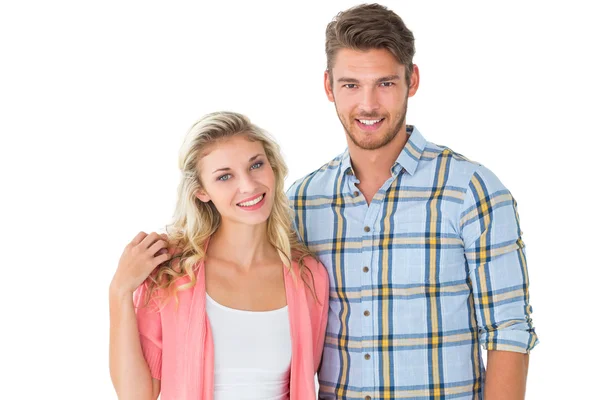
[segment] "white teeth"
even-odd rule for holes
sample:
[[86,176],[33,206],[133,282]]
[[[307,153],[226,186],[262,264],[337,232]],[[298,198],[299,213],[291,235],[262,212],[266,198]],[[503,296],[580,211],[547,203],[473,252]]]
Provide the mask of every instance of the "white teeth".
[[381,121],[383,119],[373,120],[361,120],[363,119],[359,120],[362,124],[369,125],[373,125]]
[[262,200],[264,196],[265,195],[262,195],[257,198],[253,200],[247,202],[243,202],[238,204],[239,206],[248,207],[256,204]]

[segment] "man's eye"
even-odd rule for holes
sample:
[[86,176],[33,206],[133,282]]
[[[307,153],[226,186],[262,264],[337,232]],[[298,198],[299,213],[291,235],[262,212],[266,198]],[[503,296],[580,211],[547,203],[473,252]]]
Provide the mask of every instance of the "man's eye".
[[224,175],[219,177],[218,180],[221,181],[226,181],[230,179],[231,178],[231,174],[226,174]]
[[357,85],[355,84],[346,84],[342,86],[349,89],[353,89],[357,87]]
[[257,162],[250,167],[251,170],[254,169],[260,168],[263,164],[263,162],[261,161],[259,162]]
[[392,82],[383,82],[382,81],[381,86],[386,87],[390,87],[394,85],[394,83]]

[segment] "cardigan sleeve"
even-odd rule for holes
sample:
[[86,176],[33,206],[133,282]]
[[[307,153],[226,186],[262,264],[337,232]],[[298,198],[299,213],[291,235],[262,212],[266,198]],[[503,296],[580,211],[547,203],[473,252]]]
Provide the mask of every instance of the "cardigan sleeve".
[[147,285],[145,281],[134,293],[134,303],[138,328],[140,336],[140,342],[144,357],[149,367],[151,376],[156,379],[161,379],[162,356],[162,328],[159,308],[157,303],[153,298],[147,305],[145,304],[147,289]]

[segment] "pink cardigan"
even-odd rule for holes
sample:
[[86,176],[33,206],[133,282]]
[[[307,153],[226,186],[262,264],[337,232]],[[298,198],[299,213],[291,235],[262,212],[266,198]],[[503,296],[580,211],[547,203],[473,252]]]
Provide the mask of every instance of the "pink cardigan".
[[[178,293],[179,307],[175,309],[175,301],[171,300],[158,312],[151,302],[148,307],[142,307],[145,298],[146,284],[142,284],[134,294],[138,326],[143,353],[149,367],[152,377],[161,380],[161,400],[212,400],[214,389],[213,375],[214,351],[212,335],[205,309],[205,278],[203,262],[199,262],[197,269],[197,284],[192,288]],[[328,275],[324,267],[319,262],[307,257],[305,263],[314,276],[315,292],[320,303],[316,302],[310,290],[298,276],[298,265],[293,263],[296,281],[284,265],[284,277],[292,343],[292,352],[290,378],[290,400],[310,400],[316,398],[314,378],[320,362],[324,343],[328,309],[329,289]],[[181,283],[189,282],[189,277],[184,277]]]

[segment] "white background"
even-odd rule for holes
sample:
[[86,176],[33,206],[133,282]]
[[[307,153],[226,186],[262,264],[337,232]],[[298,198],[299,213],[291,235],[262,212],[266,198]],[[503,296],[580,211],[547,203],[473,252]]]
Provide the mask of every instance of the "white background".
[[[288,185],[345,150],[345,137],[332,105],[322,91],[325,26],[337,12],[356,4],[352,1],[286,2],[202,2],[14,1],[0,5],[0,49],[1,297],[0,397],[8,399],[115,399],[108,372],[108,286],[124,245],[140,230],[159,230],[171,220],[178,181],[177,151],[189,125],[207,112],[226,109],[244,113],[278,138],[290,167]],[[388,5],[403,18],[416,37],[416,57],[421,73],[421,88],[409,102],[408,123],[415,124],[430,142],[446,145],[493,170],[517,198],[529,263],[533,319],[542,343],[532,352],[528,385],[528,399],[572,399],[588,397],[597,382],[598,274],[598,145],[599,71],[596,16],[587,2],[463,2],[388,1]]]

